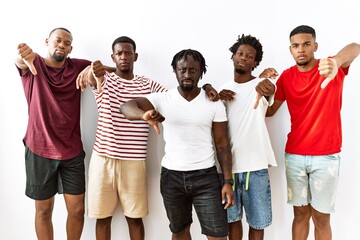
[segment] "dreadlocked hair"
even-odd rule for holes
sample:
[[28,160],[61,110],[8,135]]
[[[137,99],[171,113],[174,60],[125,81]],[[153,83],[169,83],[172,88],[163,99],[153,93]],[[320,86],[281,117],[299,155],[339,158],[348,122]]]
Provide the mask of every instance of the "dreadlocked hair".
[[232,53],[231,60],[236,53],[240,45],[246,44],[251,46],[255,48],[256,52],[256,54],[255,58],[256,64],[254,68],[253,69],[257,67],[260,63],[263,57],[263,49],[262,45],[257,38],[254,37],[250,35],[246,35],[242,34],[240,38],[240,35],[239,35],[236,43],[233,44],[229,49]]
[[188,55],[191,55],[194,59],[196,61],[200,62],[200,66],[201,74],[200,79],[202,78],[203,74],[205,74],[207,70],[206,68],[207,66],[205,60],[205,59],[201,53],[195,50],[191,49],[186,49],[177,53],[173,58],[171,65],[175,73],[177,62],[181,60],[186,59]]

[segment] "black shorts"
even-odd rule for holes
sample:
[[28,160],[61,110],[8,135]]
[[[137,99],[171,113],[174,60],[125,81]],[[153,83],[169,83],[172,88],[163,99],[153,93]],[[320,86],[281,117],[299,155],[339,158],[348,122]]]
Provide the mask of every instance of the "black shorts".
[[26,186],[25,194],[29,197],[35,200],[45,200],[51,198],[57,193],[62,193],[75,195],[85,193],[85,166],[84,164],[85,152],[83,151],[76,157],[66,160],[56,160],[42,157],[34,153],[25,145]]
[[226,212],[222,203],[221,188],[222,188],[217,171],[215,166],[210,168],[190,171],[180,171],[170,170],[163,167],[161,169],[160,187],[167,216],[170,222],[170,230],[174,233],[179,233],[192,224],[193,220],[192,213],[194,207],[202,230],[202,234],[213,237],[224,237],[228,235],[228,228]]

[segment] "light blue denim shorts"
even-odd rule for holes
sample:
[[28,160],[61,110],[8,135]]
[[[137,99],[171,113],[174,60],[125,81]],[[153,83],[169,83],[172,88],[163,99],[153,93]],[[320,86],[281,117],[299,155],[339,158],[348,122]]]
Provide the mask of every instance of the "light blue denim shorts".
[[335,154],[319,156],[311,156],[291,154],[285,153],[286,172],[288,199],[288,203],[294,206],[304,206],[310,204],[313,208],[322,213],[329,214],[334,212],[336,194],[339,176],[340,164],[340,154]]
[[234,193],[235,197],[235,205],[227,210],[227,215],[228,223],[234,222],[242,220],[243,212],[244,208],[247,222],[252,228],[257,229],[263,229],[272,224],[272,211],[271,198],[270,181],[269,176],[268,169],[261,169],[263,170],[254,171],[250,172],[249,179],[248,189],[246,191],[246,177],[247,173],[234,173],[235,177],[234,181],[235,185]]

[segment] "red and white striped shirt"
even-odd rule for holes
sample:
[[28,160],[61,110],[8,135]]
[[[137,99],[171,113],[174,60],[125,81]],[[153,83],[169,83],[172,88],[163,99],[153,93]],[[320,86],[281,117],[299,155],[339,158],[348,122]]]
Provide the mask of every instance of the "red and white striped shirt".
[[128,80],[121,78],[114,73],[106,73],[103,85],[103,90],[99,95],[97,90],[93,90],[95,96],[98,109],[98,123],[94,147],[94,151],[99,155],[123,160],[145,160],[147,152],[147,141],[149,133],[149,126],[144,120],[127,120],[120,112],[120,106],[124,103],[130,100],[138,97],[142,97],[153,92],[162,92],[167,90],[162,85],[143,76],[137,76],[136,74],[132,80]]

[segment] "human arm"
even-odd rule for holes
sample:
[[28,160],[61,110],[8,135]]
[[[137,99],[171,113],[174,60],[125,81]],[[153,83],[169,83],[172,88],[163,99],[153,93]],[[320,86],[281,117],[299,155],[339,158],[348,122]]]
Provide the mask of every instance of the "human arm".
[[276,69],[272,68],[266,68],[259,76],[259,78],[266,78],[275,79],[278,75],[278,71],[277,73]]
[[97,60],[93,62],[81,72],[78,76],[76,82],[76,86],[78,90],[80,88],[83,92],[88,84],[93,87],[97,89],[99,93],[100,92],[102,91],[102,84],[104,80],[104,76],[106,72],[112,72],[116,71],[116,68],[106,66],[101,63],[101,61]]
[[160,132],[160,128],[158,127],[158,123],[164,121],[165,119],[161,114],[160,112],[156,111],[151,103],[148,99],[144,97],[139,97],[141,98],[136,98],[125,103],[120,107],[120,111],[125,117],[126,118],[130,120],[144,120],[150,125],[154,127],[154,128],[158,135]]
[[204,90],[205,90],[207,97],[212,101],[218,101],[220,98],[218,92],[214,89],[216,88],[213,88],[211,84],[207,83],[202,86],[203,91]]
[[353,61],[360,53],[360,44],[356,43],[352,43],[350,44],[349,44],[343,48],[334,56],[334,60],[336,61],[337,65],[343,68],[346,68],[350,66],[350,65]]
[[17,48],[18,51],[18,55],[15,61],[16,66],[21,70],[21,75],[22,75],[29,69],[33,75],[37,75],[37,71],[33,63],[33,62],[35,59],[36,55],[29,46],[25,43],[20,43]]
[[352,43],[347,45],[343,48],[332,58],[324,58],[320,60],[318,71],[319,69],[319,74],[325,77],[327,77],[326,78],[321,85],[321,88],[325,88],[330,81],[335,77],[338,71],[338,67],[345,68],[349,67],[350,65],[353,61],[360,53],[360,44],[356,43]]
[[275,93],[275,89],[276,89],[275,85],[272,81],[267,78],[259,82],[255,88],[256,92],[257,92],[256,97],[255,103],[254,105],[254,109],[256,109],[262,96],[265,96],[269,101],[269,97],[273,95]]
[[266,117],[270,117],[274,115],[280,107],[282,105],[283,101],[275,100],[274,99],[274,103],[270,106],[268,106],[266,114]]
[[237,94],[234,91],[226,89],[222,89],[219,94],[221,100],[224,101],[231,101],[235,98],[233,97]]
[[256,99],[254,105],[254,109],[256,109],[261,98],[264,96],[268,99],[270,99],[268,97],[274,94],[275,90],[275,85],[268,79],[274,79],[278,76],[278,72],[273,68],[266,68],[259,76],[259,78],[266,78],[256,86],[256,92],[257,90]]
[[[232,179],[232,156],[229,137],[228,134],[228,122],[213,122],[212,127],[213,131],[214,141],[217,157],[223,174],[225,179]],[[229,183],[225,183],[222,188],[222,202],[227,204],[223,207],[226,209],[234,205],[234,195],[232,187]]]

